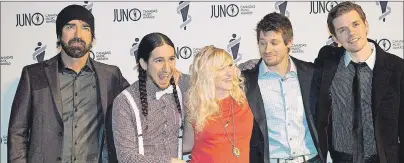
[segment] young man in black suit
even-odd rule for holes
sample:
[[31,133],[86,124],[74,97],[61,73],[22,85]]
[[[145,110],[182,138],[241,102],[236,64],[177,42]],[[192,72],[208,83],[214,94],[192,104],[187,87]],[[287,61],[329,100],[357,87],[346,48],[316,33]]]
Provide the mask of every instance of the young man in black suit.
[[324,158],[330,152],[333,162],[376,163],[393,163],[404,162],[404,142],[399,143],[404,139],[404,60],[381,49],[375,41],[367,38],[369,27],[365,14],[359,5],[352,2],[343,2],[334,7],[329,13],[327,23],[333,38],[341,47],[324,46],[320,51],[315,63],[317,70],[315,74],[318,98],[317,107],[317,128],[319,136],[319,144]]

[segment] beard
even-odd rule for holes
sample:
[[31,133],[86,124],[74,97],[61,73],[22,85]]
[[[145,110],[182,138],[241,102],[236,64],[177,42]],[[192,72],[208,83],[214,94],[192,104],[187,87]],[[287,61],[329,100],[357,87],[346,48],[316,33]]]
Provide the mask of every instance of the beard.
[[[89,52],[91,48],[91,44],[87,48],[85,41],[79,38],[76,37],[72,39],[66,44],[65,42],[61,41],[60,40],[62,48],[68,56],[69,56],[73,58],[80,58],[84,56],[85,54]],[[81,46],[72,46],[72,44],[74,44],[77,43],[81,44]]]

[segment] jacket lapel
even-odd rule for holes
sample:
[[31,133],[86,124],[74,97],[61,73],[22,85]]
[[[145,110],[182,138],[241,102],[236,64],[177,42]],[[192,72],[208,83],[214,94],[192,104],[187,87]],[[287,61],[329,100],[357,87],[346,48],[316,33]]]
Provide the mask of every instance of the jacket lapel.
[[299,61],[292,57],[291,57],[296,67],[297,71],[300,88],[302,96],[303,103],[304,105],[304,109],[306,110],[306,114],[309,113],[311,113],[310,109],[311,107],[310,95],[311,85],[311,81],[313,74],[313,70],[306,67]]
[[[318,145],[319,140],[318,139],[318,135],[317,130],[315,126],[316,124],[314,120],[315,114],[315,103],[317,98],[312,94],[314,90],[312,90],[312,82],[314,70],[314,65],[311,69],[304,64],[303,62],[298,60],[293,57],[291,57],[296,67],[297,71],[300,88],[305,112],[306,118],[311,135],[314,143],[317,148],[319,154],[320,152],[321,154],[321,150]],[[320,155],[321,159],[326,160],[321,156],[323,155]]]
[[323,52],[327,54],[318,54],[324,56],[323,60],[322,65],[319,69],[323,70],[318,72],[322,74],[314,74],[321,77],[317,79],[319,83],[319,92],[317,98],[316,114],[317,127],[319,138],[318,136],[319,145],[322,150],[317,152],[322,154],[324,160],[326,160],[328,148],[331,138],[329,138],[327,133],[330,132],[332,118],[330,117],[332,100],[331,97],[330,88],[338,66],[340,60],[344,53],[344,50],[341,48],[333,48]]
[[[332,50],[325,53],[330,53],[328,57],[324,58],[323,69],[321,76],[321,82],[318,100],[319,102],[319,106],[321,109],[315,111],[318,111],[319,116],[328,119],[329,112],[331,109],[331,99],[330,88],[336,72],[340,61],[344,54],[345,50],[342,48],[336,48],[336,50]],[[328,116],[323,116],[326,115]],[[329,120],[324,120],[327,121]]]
[[376,58],[375,65],[373,70],[372,89],[372,104],[373,116],[374,118],[377,114],[377,109],[379,105],[381,99],[384,95],[386,86],[386,82],[391,74],[391,72],[387,70],[386,59],[385,60],[386,55],[385,52],[377,45],[379,44],[374,43],[376,48]]
[[62,116],[63,112],[61,97],[60,87],[58,75],[58,61],[60,57],[60,52],[59,54],[52,58],[47,61],[46,61],[44,69],[52,96],[53,101],[56,106],[56,110],[55,111],[58,116],[57,115],[57,119],[60,125],[63,126]]
[[[380,160],[387,160],[387,158],[384,147],[379,143],[384,142],[382,137],[387,137],[383,135],[390,134],[391,133],[382,132],[381,128],[383,128],[386,124],[379,120],[378,112],[384,108],[379,108],[379,105],[382,98],[385,94],[385,92],[387,84],[386,84],[392,72],[388,70],[386,62],[386,56],[385,51],[380,48],[377,43],[372,40],[367,40],[375,44],[376,52],[376,58],[375,65],[373,70],[372,89],[372,114],[374,122],[375,132],[375,136],[377,145],[377,149],[379,154]],[[386,116],[385,114],[381,117]]]
[[325,61],[324,59],[324,64],[322,76],[322,83],[320,89],[320,95],[323,95],[319,97],[321,99],[328,98],[330,94],[330,92],[329,90],[331,86],[333,78],[334,78],[339,62],[339,58],[338,60],[326,59]]
[[92,63],[95,70],[97,82],[99,87],[100,98],[102,107],[103,115],[106,115],[107,108],[108,96],[107,92],[108,86],[106,81],[109,81],[108,77],[103,71],[102,66],[101,64],[97,62],[92,59],[90,59],[91,63]]
[[258,74],[259,66],[262,61],[262,59],[257,63],[256,67],[251,70],[249,70],[245,73],[247,82],[247,91],[246,95],[255,120],[256,120],[263,135],[264,143],[264,151],[265,159],[269,159],[268,135],[267,121],[262,97],[258,83]]
[[258,83],[258,68],[260,63],[259,61],[255,69],[257,71],[251,71],[248,75],[248,86],[247,97],[253,114],[260,127],[261,131],[264,135],[264,138],[268,136],[267,130],[267,126],[265,113],[263,101]]

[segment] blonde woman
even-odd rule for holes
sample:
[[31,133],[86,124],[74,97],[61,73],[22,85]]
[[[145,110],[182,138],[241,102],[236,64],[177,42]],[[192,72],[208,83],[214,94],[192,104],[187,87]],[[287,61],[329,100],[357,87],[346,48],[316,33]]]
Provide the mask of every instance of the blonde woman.
[[206,46],[195,57],[194,61],[190,68],[190,85],[187,102],[187,118],[194,131],[194,143],[191,155],[191,163],[225,163],[229,162],[234,163],[249,163],[249,145],[253,124],[253,116],[249,107],[243,88],[243,81],[240,70],[234,64],[231,55],[224,50],[211,46]]

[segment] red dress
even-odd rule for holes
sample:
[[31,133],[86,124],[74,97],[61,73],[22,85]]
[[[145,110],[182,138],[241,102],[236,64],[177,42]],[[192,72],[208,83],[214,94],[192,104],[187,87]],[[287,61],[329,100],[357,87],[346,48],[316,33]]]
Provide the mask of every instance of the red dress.
[[[209,121],[205,126],[201,132],[194,134],[194,144],[191,155],[191,163],[249,163],[249,158],[250,140],[252,131],[253,123],[253,116],[251,111],[248,105],[248,103],[244,104],[243,110],[231,96],[230,96],[226,98],[221,100],[220,105],[221,112],[223,116],[222,121],[224,125],[222,125],[219,117]],[[232,114],[231,107],[233,100],[234,107],[234,117],[236,136],[235,134],[236,143],[236,147],[240,150],[240,155],[237,159],[233,153],[233,147],[229,139],[234,143],[233,131]],[[227,120],[228,124],[226,128],[229,135],[227,136],[224,128]]]

